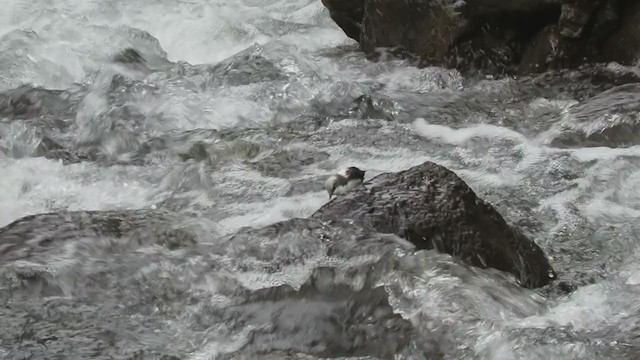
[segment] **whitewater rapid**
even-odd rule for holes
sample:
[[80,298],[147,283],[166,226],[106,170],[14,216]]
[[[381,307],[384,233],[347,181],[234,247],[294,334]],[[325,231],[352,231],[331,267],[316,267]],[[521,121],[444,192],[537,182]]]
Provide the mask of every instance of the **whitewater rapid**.
[[[358,326],[365,322],[349,311],[368,307],[367,299],[386,298],[393,311],[411,323],[410,342],[397,357],[408,359],[430,358],[529,359],[588,359],[629,358],[640,353],[640,224],[640,197],[636,191],[640,178],[640,86],[592,84],[589,76],[552,74],[547,77],[467,80],[453,70],[411,67],[398,60],[369,62],[333,22],[319,0],[204,0],[116,1],[45,0],[37,4],[20,0],[4,0],[0,14],[0,92],[6,94],[27,84],[47,91],[25,90],[34,99],[33,114],[17,118],[0,115],[0,227],[25,216],[66,210],[161,211],[190,216],[197,229],[198,251],[183,244],[171,251],[159,246],[161,235],[135,234],[117,241],[82,233],[82,238],[49,248],[31,259],[16,259],[0,264],[4,309],[0,316],[0,357],[9,359],[60,355],[66,358],[133,358],[143,348],[151,359],[166,353],[181,359],[253,358],[249,349],[261,349],[263,358],[356,357],[350,350],[367,341],[358,337],[333,339],[333,320]],[[322,184],[326,177],[352,164],[366,170],[368,177],[413,166],[429,160],[450,168],[544,249],[565,285],[537,292],[521,288],[506,275],[467,267],[449,257],[431,252],[407,254],[388,244],[355,250],[352,261],[328,257],[305,234],[261,240],[239,236],[235,245],[224,239],[246,226],[261,227],[286,219],[308,217],[328,200]],[[298,290],[311,276],[357,288],[371,276],[383,290],[342,291],[330,296],[319,293],[264,295],[258,291],[288,285]],[[136,48],[146,60],[146,70],[111,61],[124,48]],[[45,137],[62,147],[67,157],[42,156],[39,147]],[[18,287],[24,273],[41,275],[47,285]],[[639,70],[610,64],[598,69],[610,76]],[[361,356],[390,358],[383,350],[371,344]],[[51,312],[74,319],[65,326],[47,318]],[[112,340],[98,339],[96,327],[108,328]],[[402,343],[388,327],[383,341]],[[290,254],[292,263],[278,263],[281,253]],[[36,326],[26,341],[26,327]],[[324,278],[327,267],[336,273]]]

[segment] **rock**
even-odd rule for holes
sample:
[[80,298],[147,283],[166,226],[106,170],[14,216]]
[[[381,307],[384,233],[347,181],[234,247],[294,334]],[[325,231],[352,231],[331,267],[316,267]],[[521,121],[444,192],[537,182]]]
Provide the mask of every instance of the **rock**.
[[554,137],[550,139],[550,144],[555,147],[610,147],[615,148],[635,146],[640,142],[640,120],[637,115],[640,110],[640,83],[631,83],[612,88],[572,106],[567,109],[565,118],[554,125],[556,132]]
[[12,120],[21,120],[46,116],[50,116],[63,117],[72,115],[76,110],[77,103],[79,102],[78,96],[69,92],[58,90],[51,90],[39,87],[35,87],[30,85],[24,85],[17,88],[0,92],[0,119],[5,118]]
[[353,101],[350,109],[346,112],[348,117],[348,118],[361,119],[382,119],[390,121],[394,120],[393,112],[396,111],[394,101],[384,98],[375,98],[370,95],[361,95]]
[[[287,285],[255,291],[245,303],[229,307],[214,315],[217,321],[227,324],[237,324],[242,327],[259,322],[255,319],[264,319],[253,333],[251,343],[234,353],[236,360],[240,355],[247,359],[256,359],[273,352],[298,352],[324,358],[361,357],[374,357],[378,359],[393,359],[407,348],[415,337],[415,331],[410,322],[395,312],[389,304],[388,295],[383,287],[367,288],[356,291],[345,285],[320,286],[313,281],[324,272],[336,272],[332,269],[322,268],[315,271],[309,282],[304,284],[298,291]],[[274,341],[274,338],[287,340]]]
[[117,53],[112,59],[114,63],[123,65],[133,70],[149,73],[153,71],[149,66],[147,59],[136,49],[129,47]]
[[551,25],[538,34],[531,42],[529,47],[525,50],[522,61],[519,68],[519,72],[523,74],[528,73],[535,73],[542,70],[565,67],[573,65],[572,61],[580,50],[579,43],[571,39],[568,39],[562,36],[560,28],[554,25]]
[[372,179],[366,189],[359,188],[337,198],[320,208],[312,217],[323,221],[348,219],[383,233],[393,233],[411,242],[419,249],[435,249],[459,258],[471,265],[483,268],[493,268],[513,274],[523,287],[534,288],[544,286],[557,277],[541,248],[516,229],[508,225],[500,214],[488,203],[477,197],[471,188],[453,172],[432,162],[428,162],[397,173],[385,173]]
[[352,38],[359,42],[362,50],[372,58],[378,58],[381,48],[402,49],[403,58],[420,57],[419,66],[440,66],[456,68],[464,72],[480,71],[495,74],[523,74],[541,72],[548,69],[571,68],[587,63],[609,62],[614,61],[627,65],[633,64],[640,56],[640,3],[628,0],[542,0],[524,1],[482,0],[454,1],[422,0],[322,0],[333,20]]
[[560,34],[565,37],[570,38],[579,38],[582,34],[590,19],[598,3],[597,1],[589,0],[570,0],[561,5],[561,15],[559,21]]
[[[0,337],[12,339],[30,331],[24,342],[10,346],[7,350],[33,352],[36,358],[53,347],[67,358],[88,358],[126,352],[140,353],[144,349],[145,358],[158,359],[162,353],[187,354],[194,350],[185,341],[210,328],[223,324],[211,340],[229,342],[249,327],[253,328],[250,342],[225,350],[215,358],[230,359],[239,354],[251,360],[273,352],[297,352],[328,358],[358,356],[391,359],[407,351],[419,340],[423,350],[437,349],[437,339],[419,339],[410,321],[394,310],[388,290],[380,283],[396,265],[397,237],[379,234],[347,223],[337,223],[330,227],[315,219],[291,219],[257,229],[245,228],[228,237],[219,236],[208,226],[203,227],[176,213],[157,210],[120,210],[116,211],[72,211],[26,216],[0,229],[0,301],[8,306],[0,307]],[[142,347],[137,339],[151,337],[158,321],[165,321],[168,315],[183,319],[175,328],[190,327],[192,332],[185,336],[174,336],[171,330],[165,338],[171,345],[171,352],[160,342]],[[135,328],[134,341],[122,342],[118,334],[119,328]],[[195,287],[210,278],[217,284],[212,292],[200,292]],[[150,326],[139,326],[139,318],[145,316]],[[183,248],[169,257],[166,251]],[[244,283],[248,275],[255,279]],[[160,311],[162,316],[149,316]]]
[[206,65],[207,78],[202,86],[203,88],[227,85],[234,86],[239,86],[272,81],[281,81],[287,79],[287,74],[283,70],[277,57],[273,56],[273,49],[268,46],[253,45],[236,54],[213,65]]
[[172,227],[171,221],[176,221],[179,216],[159,210],[142,209],[140,210],[106,211],[63,211],[25,216],[5,226],[0,229],[0,262],[4,263],[24,259],[34,259],[53,248],[63,248],[65,243],[82,238],[101,237],[121,238],[127,236],[140,236],[141,242],[153,242],[172,248],[180,247],[176,243],[191,244],[194,240],[184,229]]
[[379,47],[393,47],[400,46],[408,52],[421,55],[431,59],[445,58],[459,31],[456,22],[456,17],[448,13],[446,9],[432,2],[422,1],[368,0],[365,5],[363,21],[363,30],[359,40],[362,49],[369,54]]
[[60,150],[64,149],[63,147],[54,140],[49,137],[45,136],[46,137],[43,137],[36,149],[35,154],[38,156],[44,156],[48,153],[52,151]]
[[[251,235],[266,233],[266,238],[258,242],[267,247],[267,239],[274,239],[275,251],[268,252],[269,256],[280,256],[297,248],[295,255],[272,263],[276,266],[302,259],[305,252],[322,245],[317,240],[328,239],[334,244],[327,250],[330,254],[342,253],[346,258],[355,249],[362,251],[371,245],[369,253],[382,251],[379,244],[372,239],[379,238],[384,242],[390,241],[387,234],[395,234],[407,240],[419,249],[435,249],[461,259],[471,265],[483,268],[493,268],[513,274],[523,287],[534,288],[547,284],[557,276],[539,246],[505,222],[502,216],[489,204],[476,196],[472,189],[453,172],[432,162],[427,163],[396,173],[386,173],[373,178],[367,189],[358,188],[327,203],[308,219],[291,219],[260,230],[252,230]],[[177,215],[160,211],[136,210],[132,211],[92,211],[62,212],[27,216],[0,229],[0,261],[12,261],[32,257],[71,239],[98,236],[119,238],[133,234],[144,234],[144,240],[172,248],[186,246],[193,241],[189,231],[172,226],[170,220],[175,220]],[[283,231],[303,231],[310,237],[306,240],[299,235],[290,237],[293,242],[287,246],[281,236]],[[231,242],[230,249],[242,243],[239,239],[246,235],[240,230]],[[363,238],[356,248],[347,246],[347,239]],[[243,247],[238,253],[239,257],[252,255]],[[303,241],[310,243],[304,247]]]
[[619,29],[612,34],[610,38],[606,41],[603,52],[608,55],[609,61],[616,61],[622,64],[628,64],[637,61],[640,57],[640,2],[636,1],[623,1],[623,10],[620,12],[621,16]]
[[343,1],[345,0],[322,0],[323,5],[328,9],[331,17],[336,23],[345,33],[349,37],[359,42],[362,28],[362,20],[364,16],[364,8],[365,0]]
[[126,48],[114,57],[114,62],[122,63],[127,64],[144,64],[146,61],[142,55],[134,48]]
[[603,65],[589,65],[581,66],[576,69],[565,69],[553,71],[549,71],[533,76],[525,76],[517,80],[517,83],[529,92],[534,91],[537,97],[551,97],[560,96],[557,94],[567,94],[570,98],[578,101],[582,101],[618,86],[629,84],[640,83],[640,75],[634,69],[626,67]]

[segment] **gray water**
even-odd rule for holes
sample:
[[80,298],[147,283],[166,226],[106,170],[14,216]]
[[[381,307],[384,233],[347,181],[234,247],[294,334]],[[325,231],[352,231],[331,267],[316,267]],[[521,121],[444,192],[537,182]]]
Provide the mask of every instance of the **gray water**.
[[[404,359],[629,359],[640,354],[640,194],[640,86],[624,80],[640,70],[611,64],[526,78],[464,79],[456,71],[437,68],[416,69],[396,59],[369,63],[331,20],[319,0],[152,0],[137,1],[3,0],[0,23],[0,115],[0,227],[30,214],[53,213],[6,231],[0,252],[0,359],[317,359],[321,358]],[[321,227],[302,219],[293,226],[250,231],[282,220],[307,217],[328,200],[321,183],[328,176],[351,164],[367,170],[367,179],[382,172],[402,170],[430,159],[451,169],[545,249],[561,278],[551,287],[534,291],[521,288],[510,275],[468,267],[449,256],[429,251],[413,252],[388,236]],[[146,66],[117,63],[111,60],[126,47],[136,48],[146,60]],[[109,215],[128,229],[116,235],[96,224],[109,224]],[[93,229],[76,229],[73,224],[95,224]],[[68,214],[65,210],[108,211]]]

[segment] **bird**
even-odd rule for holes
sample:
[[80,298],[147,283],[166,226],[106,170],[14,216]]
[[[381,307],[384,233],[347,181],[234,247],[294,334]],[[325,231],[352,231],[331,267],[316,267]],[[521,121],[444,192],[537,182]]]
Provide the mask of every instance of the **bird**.
[[333,175],[326,180],[324,185],[329,195],[330,200],[335,194],[335,196],[344,194],[353,189],[359,186],[364,186],[363,183],[365,171],[353,166],[349,166],[343,173]]

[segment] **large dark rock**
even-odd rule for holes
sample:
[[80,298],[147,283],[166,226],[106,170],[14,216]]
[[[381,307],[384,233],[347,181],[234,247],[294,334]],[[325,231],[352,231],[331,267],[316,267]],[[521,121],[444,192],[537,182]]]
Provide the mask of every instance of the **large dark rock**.
[[617,61],[623,64],[633,64],[638,58],[640,47],[640,6],[637,1],[627,0],[521,0],[515,1],[493,0],[444,1],[436,0],[323,0],[323,4],[328,8],[332,18],[349,36],[359,42],[363,51],[374,58],[379,54],[381,48],[402,49],[402,54],[421,58],[417,64],[454,67],[466,72],[477,70],[496,74],[517,73],[523,74],[561,68],[571,68],[586,63]]
[[396,173],[386,173],[373,178],[368,185],[336,198],[313,214],[312,218],[335,221],[348,219],[383,233],[393,233],[405,238],[420,249],[434,249],[455,256],[472,265],[484,268],[493,268],[511,273],[516,276],[522,286],[534,288],[547,284],[557,276],[540,247],[516,229],[507,224],[501,215],[488,203],[477,197],[473,190],[453,172],[432,162],[427,163]]
[[346,35],[359,42],[362,24],[362,19],[364,15],[364,8],[365,0],[344,1],[342,0],[322,0],[323,5],[328,9],[331,17],[340,27],[344,31]]
[[605,43],[604,53],[622,63],[632,63],[640,59],[640,2],[633,0],[628,0],[624,2],[624,9],[621,13],[620,26]]
[[[460,30],[460,24],[456,23],[454,16],[441,6],[426,1],[366,0],[362,31],[360,38],[361,47],[366,52],[371,52],[380,47],[393,47],[400,46],[407,51],[414,54],[419,54],[431,59],[444,58]],[[409,6],[412,11],[407,11]]]

